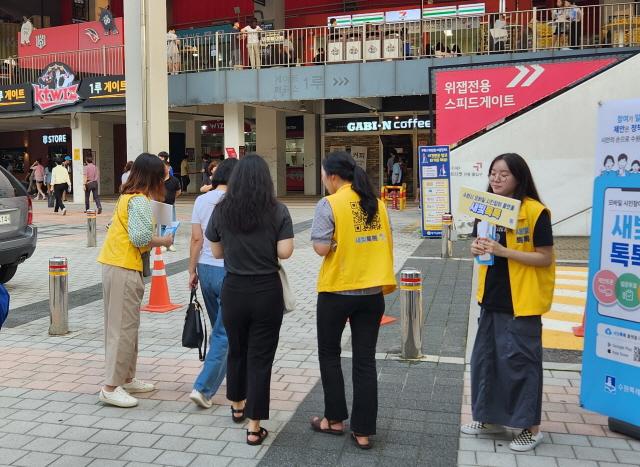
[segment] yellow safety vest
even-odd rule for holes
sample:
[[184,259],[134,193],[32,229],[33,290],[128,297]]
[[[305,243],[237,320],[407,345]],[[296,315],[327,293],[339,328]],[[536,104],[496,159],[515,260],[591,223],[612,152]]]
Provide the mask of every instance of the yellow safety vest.
[[343,185],[336,193],[327,197],[333,213],[335,225],[333,239],[337,246],[324,259],[319,275],[317,290],[321,292],[336,292],[377,287],[382,287],[385,294],[393,292],[397,286],[393,266],[393,239],[385,205],[378,199],[378,213],[371,225],[366,225],[366,214],[359,205],[360,196],[351,189],[351,184]]
[[[528,266],[508,258],[508,267],[513,307],[515,317],[541,315],[550,310],[553,298],[555,283],[555,256],[548,267],[540,267]],[[543,211],[550,212],[543,204],[530,198],[525,198],[521,205],[516,229],[507,229],[506,238],[507,248],[525,252],[535,252],[533,241],[534,228],[539,217]],[[479,266],[479,278],[477,294],[478,303],[482,303],[488,266]]]
[[128,204],[131,199],[136,196],[145,196],[141,194],[122,194],[119,199],[103,246],[97,261],[103,264],[105,264],[142,272],[143,268],[141,253],[149,251],[148,247],[138,248],[131,243],[128,233]]

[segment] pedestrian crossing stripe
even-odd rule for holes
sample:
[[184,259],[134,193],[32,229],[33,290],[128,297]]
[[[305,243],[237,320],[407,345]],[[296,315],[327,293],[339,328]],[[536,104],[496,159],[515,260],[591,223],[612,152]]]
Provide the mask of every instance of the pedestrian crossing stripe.
[[543,328],[542,340],[544,348],[572,350],[583,350],[583,339],[573,336],[572,328],[581,324],[586,302],[588,279],[588,269],[584,267],[565,267],[557,267],[554,295],[551,310],[542,316]]

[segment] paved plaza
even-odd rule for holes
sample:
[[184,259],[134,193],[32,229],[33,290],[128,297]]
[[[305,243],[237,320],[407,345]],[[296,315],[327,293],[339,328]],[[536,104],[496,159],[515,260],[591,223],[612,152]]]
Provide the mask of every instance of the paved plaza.
[[[515,454],[508,446],[513,430],[503,436],[481,437],[461,435],[458,426],[471,420],[468,356],[479,309],[472,298],[475,287],[467,240],[456,241],[452,260],[439,259],[440,242],[422,240],[418,234],[419,211],[415,206],[390,214],[394,230],[396,271],[406,266],[421,269],[424,278],[423,303],[426,319],[423,335],[423,359],[418,362],[399,361],[399,321],[383,326],[378,344],[379,418],[374,450],[360,452],[347,437],[332,437],[310,431],[308,418],[322,414],[322,390],[319,380],[315,319],[315,280],[322,260],[314,254],[309,238],[314,200],[299,199],[288,202],[296,235],[294,256],[284,264],[297,297],[297,309],[285,316],[273,371],[270,420],[262,424],[271,432],[263,446],[246,446],[244,428],[231,421],[224,385],[215,397],[213,409],[199,409],[187,399],[200,366],[196,351],[182,348],[180,341],[185,308],[166,314],[142,313],[138,377],[156,383],[157,391],[142,395],[139,406],[131,410],[108,407],[96,402],[103,373],[103,311],[100,266],[95,262],[99,249],[86,247],[85,219],[81,206],[71,205],[67,216],[53,215],[42,202],[35,204],[35,217],[40,237],[35,255],[20,267],[8,287],[13,309],[0,334],[0,465],[30,466],[112,466],[131,465],[206,466],[305,466],[309,465],[400,466],[608,467],[640,465],[640,442],[609,431],[606,418],[579,408],[580,358],[578,350],[546,349],[542,428],[546,439],[534,452]],[[62,337],[48,337],[48,258],[65,255],[69,261],[69,334]],[[174,251],[164,254],[173,303],[188,303],[187,270],[191,200],[183,199],[178,204],[178,216],[182,223]],[[558,242],[558,258],[567,267],[580,267],[587,254],[585,240],[563,239]],[[345,329],[343,360],[347,390],[351,391],[350,335]],[[98,245],[102,243],[113,202],[107,202],[98,222]],[[399,318],[399,294],[387,296],[387,316]]]

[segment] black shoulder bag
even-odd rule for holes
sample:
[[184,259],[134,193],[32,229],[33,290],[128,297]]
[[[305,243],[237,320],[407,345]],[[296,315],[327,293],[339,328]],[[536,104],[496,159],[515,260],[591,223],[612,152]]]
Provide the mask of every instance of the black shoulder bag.
[[202,307],[197,299],[196,288],[192,288],[191,293],[190,302],[186,312],[182,336],[182,346],[186,348],[197,348],[199,352],[199,360],[204,361],[207,351],[207,335],[206,322],[202,317]]

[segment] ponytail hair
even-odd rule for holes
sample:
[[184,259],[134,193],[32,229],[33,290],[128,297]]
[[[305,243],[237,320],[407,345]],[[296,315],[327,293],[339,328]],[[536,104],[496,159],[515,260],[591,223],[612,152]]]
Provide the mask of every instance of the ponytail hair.
[[366,214],[368,226],[372,224],[378,212],[378,199],[375,191],[370,179],[363,168],[358,166],[351,155],[343,151],[329,153],[322,162],[322,167],[327,175],[335,175],[346,181],[351,182],[352,188],[360,197],[360,206]]

